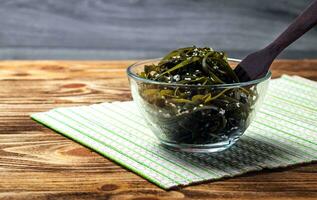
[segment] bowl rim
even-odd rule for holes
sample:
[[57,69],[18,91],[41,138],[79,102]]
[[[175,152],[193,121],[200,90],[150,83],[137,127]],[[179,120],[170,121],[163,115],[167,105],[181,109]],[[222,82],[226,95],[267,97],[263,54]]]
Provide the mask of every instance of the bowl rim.
[[[258,83],[263,82],[271,78],[272,74],[270,70],[265,76],[258,79],[253,80],[245,82],[223,84],[207,85],[188,85],[176,83],[169,83],[163,82],[147,79],[140,77],[134,73],[132,72],[132,68],[149,62],[153,62],[161,60],[163,58],[155,58],[153,59],[149,59],[136,62],[129,66],[126,71],[128,75],[128,77],[135,79],[133,80],[141,81],[147,83],[159,85],[168,86],[182,87],[197,88],[197,87],[202,88],[211,88],[209,87],[218,88],[226,88],[230,87],[231,88],[240,87],[258,84]],[[241,62],[241,60],[240,59],[232,58],[228,58],[228,61],[237,62]]]

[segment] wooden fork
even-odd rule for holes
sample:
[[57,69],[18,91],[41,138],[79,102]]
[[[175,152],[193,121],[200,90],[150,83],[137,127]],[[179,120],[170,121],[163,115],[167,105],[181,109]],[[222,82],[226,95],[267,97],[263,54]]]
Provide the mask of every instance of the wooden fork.
[[238,77],[241,82],[249,81],[265,76],[269,69],[274,59],[287,47],[292,43],[317,24],[317,0],[316,0],[308,6],[288,27],[285,31],[281,34],[271,43],[266,47],[260,50],[250,54],[240,62],[238,66],[234,70]]

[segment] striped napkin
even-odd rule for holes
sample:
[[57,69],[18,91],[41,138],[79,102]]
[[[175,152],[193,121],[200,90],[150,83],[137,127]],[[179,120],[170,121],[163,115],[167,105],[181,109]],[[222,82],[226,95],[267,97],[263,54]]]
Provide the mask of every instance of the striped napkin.
[[147,126],[143,118],[138,112],[136,105],[132,101],[96,104],[95,105],[54,109],[47,112],[32,114],[32,118],[50,128],[90,148],[136,173],[164,189],[168,189],[178,186],[184,186],[194,183],[219,179],[225,177],[231,177],[252,171],[256,171],[266,168],[274,168],[315,161],[317,160],[317,83],[297,76],[285,76],[271,81],[266,98],[256,118],[241,139],[230,149],[220,153],[208,154],[173,152],[160,146],[158,141]]

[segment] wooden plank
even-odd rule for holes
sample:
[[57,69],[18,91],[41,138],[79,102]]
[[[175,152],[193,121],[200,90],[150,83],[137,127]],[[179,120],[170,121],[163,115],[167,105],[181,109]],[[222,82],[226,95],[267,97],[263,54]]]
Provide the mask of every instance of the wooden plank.
[[[195,45],[202,46],[210,46],[216,49],[228,51],[229,55],[241,58],[251,52],[264,46],[275,38],[312,0],[291,0],[287,1],[277,0],[255,0],[251,1],[231,0],[214,1],[206,0],[193,1],[171,0],[137,0],[123,1],[109,0],[105,1],[97,0],[92,1],[88,0],[51,1],[46,0],[1,0],[0,5],[0,59],[118,59],[160,57],[170,50],[179,47]],[[317,48],[317,33],[316,29],[309,32],[288,49],[284,54],[287,57],[308,58],[316,58]]]
[[[284,169],[266,170],[220,181],[192,186],[167,192],[150,183],[109,160],[74,142],[36,123],[29,118],[30,113],[45,111],[54,107],[79,105],[97,103],[107,101],[119,101],[131,99],[127,78],[125,74],[126,67],[135,61],[0,61],[0,82],[1,86],[0,95],[0,199],[149,199],[260,199],[316,199],[317,193],[317,164],[310,164]],[[284,73],[289,74],[295,74],[317,80],[317,60],[277,60],[273,66],[273,76],[277,77]]]

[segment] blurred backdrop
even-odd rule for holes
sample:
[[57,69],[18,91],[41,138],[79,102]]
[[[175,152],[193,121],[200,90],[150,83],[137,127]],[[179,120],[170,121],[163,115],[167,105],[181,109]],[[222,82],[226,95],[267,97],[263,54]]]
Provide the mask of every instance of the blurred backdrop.
[[[253,51],[263,47],[276,37],[312,0],[164,0],[0,0],[0,59],[135,59],[159,57],[173,49],[186,46],[210,46],[217,50],[224,50],[232,57],[241,58]],[[290,47],[279,57],[284,58],[317,58],[317,29],[316,27]]]

